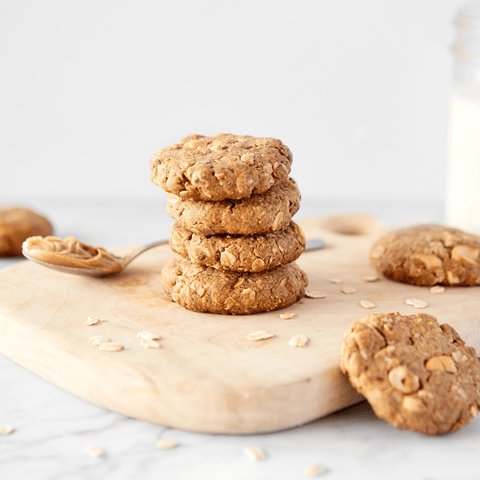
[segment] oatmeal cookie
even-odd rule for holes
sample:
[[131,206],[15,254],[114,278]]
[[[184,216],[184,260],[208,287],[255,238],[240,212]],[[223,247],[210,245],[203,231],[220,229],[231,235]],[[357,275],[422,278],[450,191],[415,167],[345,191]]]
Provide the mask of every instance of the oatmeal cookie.
[[297,266],[293,263],[276,267],[268,271],[257,273],[243,273],[224,271],[195,264],[185,259],[175,256],[162,269],[162,278],[164,287],[167,294],[171,299],[189,310],[222,314],[251,314],[283,308],[291,305],[303,297],[308,282],[306,274]]
[[28,237],[36,235],[45,236],[53,234],[53,228],[48,219],[27,208],[19,207],[9,207],[0,209],[0,256],[22,256],[22,244]]
[[206,236],[196,234],[176,223],[172,227],[170,235],[170,246],[172,250],[185,258],[189,258],[193,263],[231,271],[244,272],[259,272],[271,269],[279,265],[291,263],[297,259],[305,249],[305,235],[297,224],[291,222],[288,226],[281,230],[271,233],[241,236],[235,235],[220,235]]
[[170,193],[178,195],[182,198],[210,201],[247,198],[254,194],[261,194],[273,187],[282,183],[287,179],[291,169],[292,155],[289,149],[279,140],[272,138],[257,138],[249,136],[240,136],[229,134],[221,134],[207,138],[200,135],[190,135],[179,142],[160,151],[150,160],[151,181]]
[[417,285],[429,286],[434,284],[449,285],[464,285],[469,286],[480,285],[480,237],[473,236],[456,229],[438,225],[421,225],[402,229],[387,234],[378,240],[373,246],[370,253],[370,260],[378,272],[395,281]]
[[455,330],[447,324],[439,325],[435,317],[425,314],[402,316],[398,313],[372,315],[352,324],[344,336],[341,353],[341,368],[357,391],[366,397],[378,417],[384,419],[399,429],[406,429],[432,435],[455,431],[467,424],[477,415],[480,404],[480,362],[473,347],[468,347]]
[[167,212],[185,228],[195,233],[202,235],[228,234],[235,235],[250,235],[277,231],[286,227],[290,222],[292,217],[299,209],[301,196],[296,183],[293,179],[289,178],[286,182],[269,190],[265,193],[238,200],[226,200],[214,202],[197,201],[188,199],[182,200],[179,196],[172,194],[167,194]]

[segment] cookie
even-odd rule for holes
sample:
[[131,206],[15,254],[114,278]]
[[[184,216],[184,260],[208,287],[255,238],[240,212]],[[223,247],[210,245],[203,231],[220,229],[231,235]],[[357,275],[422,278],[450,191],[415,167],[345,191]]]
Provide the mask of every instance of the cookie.
[[257,273],[242,273],[219,270],[211,267],[200,266],[180,257],[174,256],[164,267],[162,271],[162,278],[164,287],[167,294],[171,299],[186,308],[198,312],[207,312],[221,314],[232,314],[237,315],[258,313],[287,307],[303,297],[308,281],[304,272],[294,263],[280,266],[268,271]]
[[212,202],[197,201],[188,199],[182,200],[179,196],[172,194],[167,194],[167,212],[183,227],[195,233],[202,235],[230,234],[235,235],[248,235],[279,231],[289,224],[293,215],[299,210],[301,196],[296,183],[293,179],[289,178],[286,182],[269,190],[265,193],[238,200],[227,200]]
[[196,234],[176,223],[172,227],[170,235],[170,247],[175,252],[195,263],[219,269],[241,272],[259,272],[271,269],[279,265],[287,264],[296,260],[305,249],[305,235],[297,224],[291,222],[287,227],[276,232],[254,235],[239,236],[235,235],[220,235],[206,236]]
[[388,278],[400,282],[424,286],[428,286],[436,284],[447,285],[462,285],[469,286],[480,285],[480,237],[473,236],[456,229],[438,225],[421,225],[402,229],[389,233],[378,240],[373,246],[370,253],[370,259],[376,270]]
[[425,314],[402,316],[398,313],[372,315],[351,325],[344,337],[341,353],[341,368],[357,391],[367,398],[376,415],[399,429],[406,429],[432,435],[455,431],[467,424],[477,415],[480,404],[480,362],[473,347],[468,347],[455,330],[447,324],[439,325],[435,317]]
[[287,179],[291,169],[292,155],[289,149],[279,140],[272,138],[257,138],[249,136],[240,136],[229,134],[221,134],[207,138],[200,135],[190,135],[179,142],[160,151],[150,160],[151,181],[170,193],[178,195],[182,198],[210,201],[247,198],[254,194],[261,194],[273,187],[282,183]]
[[36,235],[45,236],[53,234],[53,228],[48,219],[27,208],[19,207],[10,207],[8,208],[0,209],[0,256],[22,256],[22,244],[28,237]]

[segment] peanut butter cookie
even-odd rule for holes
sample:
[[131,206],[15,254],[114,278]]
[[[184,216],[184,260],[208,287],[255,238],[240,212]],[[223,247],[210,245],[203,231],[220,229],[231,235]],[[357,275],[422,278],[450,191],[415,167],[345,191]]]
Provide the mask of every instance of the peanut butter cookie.
[[167,212],[185,228],[201,235],[229,234],[236,235],[250,235],[277,231],[286,227],[290,222],[292,217],[299,209],[301,197],[296,182],[290,178],[282,184],[272,188],[265,193],[238,200],[227,200],[212,202],[197,201],[188,199],[182,200],[179,196],[172,194],[167,194]]
[[53,228],[48,219],[27,208],[19,207],[10,207],[8,208],[0,209],[0,256],[22,256],[22,244],[28,237],[36,235],[45,236],[53,234]]
[[174,256],[164,267],[162,271],[162,277],[165,290],[168,296],[173,300],[189,310],[222,314],[251,314],[283,308],[289,306],[303,297],[308,280],[305,274],[298,266],[293,263],[276,267],[268,271],[257,273],[243,273],[224,271],[209,267],[201,266],[184,259]]
[[477,415],[480,404],[480,364],[474,348],[466,346],[455,330],[447,324],[439,325],[435,317],[425,314],[402,316],[398,313],[371,315],[352,325],[344,336],[341,353],[341,368],[357,391],[366,397],[378,417],[384,419],[397,428],[420,432],[430,435],[456,431],[468,423]]
[[464,285],[469,286],[480,285],[480,237],[473,236],[456,229],[438,225],[420,225],[402,229],[389,233],[378,240],[373,246],[370,253],[370,260],[378,272],[395,281],[417,285],[429,286],[434,284],[449,285]]
[[210,201],[247,198],[253,194],[262,194],[274,186],[282,183],[287,179],[291,169],[292,155],[289,149],[279,140],[272,138],[257,138],[249,136],[240,136],[229,134],[220,134],[212,137],[206,137],[199,135],[190,135],[179,142],[160,151],[153,157],[150,163],[151,181],[166,191],[178,195],[182,198]]
[[173,251],[198,264],[231,271],[244,272],[259,272],[271,269],[279,265],[291,263],[297,259],[305,249],[305,236],[299,226],[292,221],[287,227],[276,232],[263,234],[242,236],[234,235],[220,235],[206,236],[196,234],[176,223],[172,227],[170,237],[170,246]]

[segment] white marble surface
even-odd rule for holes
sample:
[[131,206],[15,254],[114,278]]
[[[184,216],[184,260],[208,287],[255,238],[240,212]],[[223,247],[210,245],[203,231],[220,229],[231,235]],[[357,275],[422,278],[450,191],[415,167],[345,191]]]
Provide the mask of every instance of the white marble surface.
[[[480,478],[480,420],[476,419],[468,426],[456,433],[431,438],[423,435],[397,430],[377,418],[365,402],[300,427],[271,434],[236,436],[209,435],[185,432],[149,424],[116,414],[82,400],[49,383],[0,354],[0,425],[10,424],[15,430],[11,435],[0,436],[0,479],[124,479],[290,479],[305,478],[303,468],[316,464],[324,465],[328,470],[317,477],[335,480],[351,479],[472,480]],[[170,220],[164,212],[164,202],[160,195],[158,205],[100,200],[77,201],[39,200],[26,202],[47,214],[54,222],[58,236],[74,235],[89,243],[109,246],[147,242],[167,235]],[[386,202],[368,202],[358,205],[311,201],[305,199],[299,216],[352,211],[367,211],[375,214],[388,226],[417,222],[442,221],[441,205],[390,204]],[[262,462],[252,462],[244,453],[244,447],[259,446],[266,452],[266,459]],[[155,446],[158,439],[173,439],[179,444],[176,449],[161,451]],[[104,455],[94,459],[85,453],[85,447],[95,445],[104,449]],[[0,269],[5,268],[19,261],[2,259]],[[0,197],[0,206],[10,203]]]

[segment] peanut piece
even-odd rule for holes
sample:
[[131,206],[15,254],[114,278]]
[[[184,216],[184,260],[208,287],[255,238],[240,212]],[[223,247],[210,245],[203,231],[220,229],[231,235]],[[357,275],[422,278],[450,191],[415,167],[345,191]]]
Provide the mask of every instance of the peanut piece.
[[425,368],[430,371],[439,370],[444,371],[448,373],[456,373],[457,369],[453,360],[450,356],[436,356],[438,357],[433,357],[427,360],[425,364]]
[[441,259],[435,255],[413,255],[412,258],[420,260],[428,269],[441,268],[442,268],[443,263]]
[[416,392],[419,388],[420,384],[418,376],[408,371],[407,366],[402,365],[393,369],[389,372],[388,377],[390,384],[396,389],[404,393],[409,394]]
[[480,249],[471,247],[466,245],[457,245],[452,249],[451,256],[453,260],[458,261],[462,263],[469,263],[477,266],[478,256],[479,258]]

